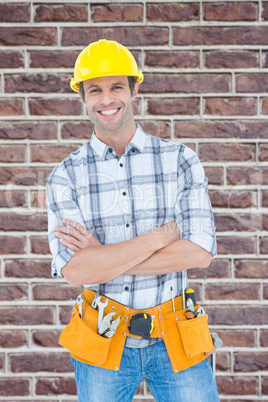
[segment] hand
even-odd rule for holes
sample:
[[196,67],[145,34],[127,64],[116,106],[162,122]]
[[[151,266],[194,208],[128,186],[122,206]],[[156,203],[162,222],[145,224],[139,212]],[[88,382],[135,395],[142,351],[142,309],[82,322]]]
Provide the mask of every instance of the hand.
[[216,347],[214,346],[213,350],[210,352],[205,352],[205,356],[207,357],[211,355],[212,354],[216,353]]
[[57,226],[54,228],[55,232],[55,236],[59,238],[59,240],[63,246],[67,247],[73,251],[78,251],[85,248],[95,246],[102,245],[91,232],[87,230],[80,224],[76,222],[69,219],[63,219],[62,222],[72,227],[61,226]]

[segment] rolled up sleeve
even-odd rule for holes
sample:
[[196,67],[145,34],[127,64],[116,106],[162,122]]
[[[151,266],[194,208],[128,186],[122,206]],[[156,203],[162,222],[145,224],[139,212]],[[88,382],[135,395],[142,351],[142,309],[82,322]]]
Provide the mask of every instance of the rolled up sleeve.
[[47,180],[46,187],[46,204],[48,212],[48,237],[50,249],[53,257],[51,268],[52,277],[57,278],[63,278],[61,271],[64,266],[70,261],[75,252],[62,245],[59,240],[55,235],[55,226],[67,226],[61,221],[64,219],[70,219],[76,221],[84,226],[82,215],[76,198],[76,193],[74,184],[71,179],[61,165],[58,165],[51,173]]
[[189,148],[185,146],[178,155],[178,179],[175,206],[175,215],[177,224],[180,231],[180,235],[181,239],[189,240],[200,246],[212,254],[214,259],[217,254],[216,233],[212,208],[208,193],[208,181],[200,161],[196,153]]

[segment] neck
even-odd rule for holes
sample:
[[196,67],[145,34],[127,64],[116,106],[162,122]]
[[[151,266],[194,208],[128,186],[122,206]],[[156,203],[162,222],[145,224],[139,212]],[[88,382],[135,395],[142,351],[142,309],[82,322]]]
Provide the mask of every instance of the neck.
[[127,145],[133,137],[136,131],[136,126],[133,118],[128,125],[125,125],[117,130],[112,131],[108,131],[104,130],[99,127],[95,127],[95,133],[98,139],[115,150],[116,154],[121,157],[125,152],[125,149]]

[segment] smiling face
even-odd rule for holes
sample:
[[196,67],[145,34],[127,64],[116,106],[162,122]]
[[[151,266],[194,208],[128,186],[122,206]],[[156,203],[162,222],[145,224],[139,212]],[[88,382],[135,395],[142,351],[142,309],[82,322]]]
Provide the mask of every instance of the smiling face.
[[132,107],[131,103],[134,99],[138,92],[139,83],[135,84],[133,95],[131,93],[127,76],[110,76],[108,77],[100,77],[84,81],[85,104],[87,106],[89,117],[95,127],[96,133],[100,133],[114,131],[125,128],[134,121]]

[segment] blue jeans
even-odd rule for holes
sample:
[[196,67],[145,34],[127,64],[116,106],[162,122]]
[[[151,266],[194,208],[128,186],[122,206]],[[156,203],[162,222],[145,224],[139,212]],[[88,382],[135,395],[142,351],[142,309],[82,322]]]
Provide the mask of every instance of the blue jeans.
[[177,401],[188,402],[219,402],[219,398],[216,384],[211,367],[207,359],[192,367],[184,370],[176,374],[174,373],[163,340],[150,346],[143,348],[129,348],[125,347],[123,353],[119,372],[101,368],[80,362],[72,358],[72,362],[75,368],[75,375],[79,402],[128,402],[132,401],[136,391],[144,377],[151,393],[157,402],[173,402]]

